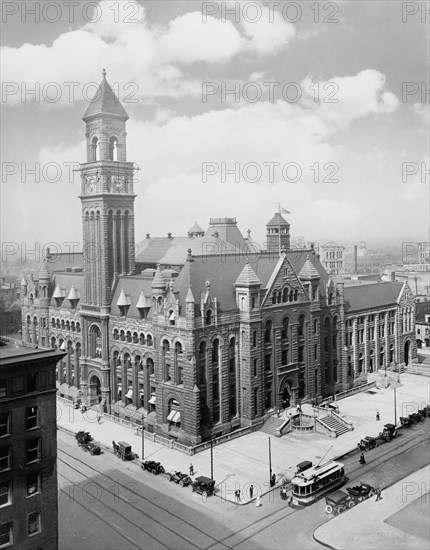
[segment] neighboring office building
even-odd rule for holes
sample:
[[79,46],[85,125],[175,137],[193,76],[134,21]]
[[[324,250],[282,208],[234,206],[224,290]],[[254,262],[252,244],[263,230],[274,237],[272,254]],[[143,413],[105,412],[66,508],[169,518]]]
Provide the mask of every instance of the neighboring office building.
[[418,349],[430,349],[430,301],[425,301],[416,303],[416,340]]
[[57,455],[55,366],[65,354],[54,350],[40,350],[19,345],[1,338],[0,343],[0,548],[14,548],[21,550],[56,550],[58,546],[58,531],[57,478],[56,461]]
[[343,274],[345,270],[344,259],[344,255],[345,247],[334,243],[327,243],[322,245],[320,249],[321,251],[320,256],[321,262],[328,273],[334,275],[338,275]]

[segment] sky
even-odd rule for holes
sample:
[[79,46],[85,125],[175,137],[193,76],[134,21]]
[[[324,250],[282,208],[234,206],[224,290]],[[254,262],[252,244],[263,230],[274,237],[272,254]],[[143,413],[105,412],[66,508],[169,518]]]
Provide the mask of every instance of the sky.
[[357,241],[397,243],[429,240],[429,52],[429,16],[422,11],[423,3],[393,1],[289,2],[105,1],[85,2],[44,2],[2,2],[2,148],[1,221],[2,261],[15,250],[42,248],[54,242],[67,251],[67,243],[81,243],[80,175],[72,169],[86,160],[83,115],[101,79],[102,68],[130,117],[127,123],[127,159],[137,164],[135,210],[136,242],[150,236],[184,235],[196,220],[206,230],[210,217],[235,217],[244,236],[248,228],[257,243],[265,240],[266,225],[281,204],[287,211],[292,235],[304,237],[307,241],[344,243]]

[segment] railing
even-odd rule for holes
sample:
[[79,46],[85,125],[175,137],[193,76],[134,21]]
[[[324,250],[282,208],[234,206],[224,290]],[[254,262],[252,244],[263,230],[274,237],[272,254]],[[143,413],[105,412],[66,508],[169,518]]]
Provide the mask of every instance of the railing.
[[[276,428],[276,437],[281,437],[283,434],[284,431],[288,426],[289,430],[287,431],[291,431],[291,417],[284,421],[280,427]],[[289,432],[284,432],[287,433]]]
[[330,435],[330,437],[336,438],[337,437],[335,429],[328,426],[322,422],[319,418],[315,417],[315,420],[316,424],[320,425],[321,428]]
[[349,389],[339,393],[335,394],[334,399],[336,401],[337,401],[344,398],[354,394],[362,392],[364,390],[369,389],[373,387],[376,387],[376,381],[373,381],[373,382],[362,384]]
[[344,418],[334,411],[332,411],[332,416],[334,417],[350,431],[352,431],[354,428],[352,423],[345,420]]

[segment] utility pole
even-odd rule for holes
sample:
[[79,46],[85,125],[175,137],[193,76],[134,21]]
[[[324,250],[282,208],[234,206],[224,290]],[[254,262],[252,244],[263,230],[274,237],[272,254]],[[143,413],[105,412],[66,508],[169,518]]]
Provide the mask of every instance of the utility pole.
[[210,442],[211,458],[211,479],[214,479],[213,474],[213,440],[212,438]]
[[269,442],[269,486],[272,487],[272,472],[271,455],[271,444],[270,437],[268,438]]

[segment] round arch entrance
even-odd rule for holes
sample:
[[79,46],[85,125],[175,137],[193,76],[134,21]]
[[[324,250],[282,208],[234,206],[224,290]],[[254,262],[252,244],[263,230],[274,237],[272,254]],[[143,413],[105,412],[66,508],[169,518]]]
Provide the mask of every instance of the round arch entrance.
[[93,404],[99,404],[102,398],[101,393],[101,383],[99,377],[94,374],[90,377],[89,382],[89,393],[90,403]]
[[410,364],[411,360],[411,345],[409,340],[407,340],[404,345],[404,360],[405,366],[408,366]]
[[294,406],[294,393],[291,388],[292,384],[291,380],[287,380],[284,384],[281,385],[279,397],[280,397],[280,402],[282,409],[285,409]]

